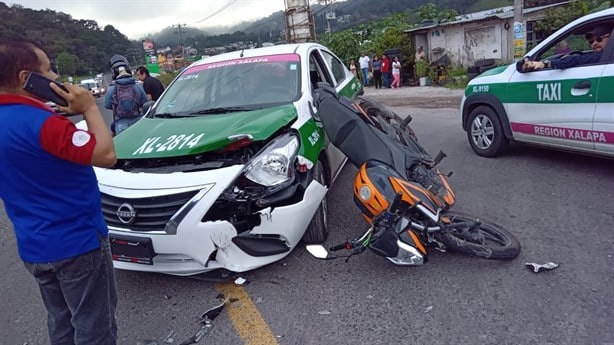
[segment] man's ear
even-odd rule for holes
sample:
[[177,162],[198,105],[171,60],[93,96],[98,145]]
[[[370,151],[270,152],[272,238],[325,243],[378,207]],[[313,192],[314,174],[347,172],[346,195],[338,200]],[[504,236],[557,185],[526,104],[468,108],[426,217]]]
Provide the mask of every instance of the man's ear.
[[29,70],[21,70],[20,72],[19,70],[18,77],[19,86],[20,88],[24,84],[28,77],[30,72]]

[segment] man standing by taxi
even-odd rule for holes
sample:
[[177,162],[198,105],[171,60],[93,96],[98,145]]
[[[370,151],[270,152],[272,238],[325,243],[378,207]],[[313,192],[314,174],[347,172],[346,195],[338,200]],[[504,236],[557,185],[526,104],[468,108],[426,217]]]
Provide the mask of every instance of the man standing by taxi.
[[151,76],[149,71],[145,66],[141,66],[136,69],[136,75],[139,80],[143,82],[143,88],[147,96],[148,100],[152,101],[156,101],[158,99],[165,89],[162,83],[157,79]]
[[103,215],[97,180],[92,166],[111,167],[117,162],[112,137],[93,97],[88,90],[66,83],[67,92],[51,82],[49,88],[67,101],[68,107],[59,107],[62,112],[83,115],[89,130],[77,129],[70,120],[57,114],[38,97],[22,88],[31,71],[53,80],[58,76],[52,71],[49,59],[40,46],[31,41],[0,39],[0,161],[4,162],[0,174],[0,196],[7,214],[13,224],[19,255],[27,269],[36,279],[48,316],[47,326],[51,345],[115,345],[117,336],[115,313],[117,301],[117,290],[108,237],[108,231]]

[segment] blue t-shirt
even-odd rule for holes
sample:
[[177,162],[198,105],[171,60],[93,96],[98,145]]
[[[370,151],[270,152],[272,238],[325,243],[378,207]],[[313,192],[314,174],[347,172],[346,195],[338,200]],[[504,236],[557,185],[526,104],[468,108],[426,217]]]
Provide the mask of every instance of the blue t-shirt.
[[[108,231],[102,212],[101,200],[95,173],[90,165],[74,163],[51,154],[41,146],[42,128],[50,123],[62,121],[51,118],[57,115],[41,106],[35,106],[19,100],[15,102],[7,97],[0,97],[0,161],[2,165],[0,172],[0,197],[3,201],[5,209],[14,226],[19,254],[23,261],[34,263],[52,262],[77,256],[100,247],[99,236],[106,237]],[[50,133],[60,138],[64,133],[45,132],[47,139]]]

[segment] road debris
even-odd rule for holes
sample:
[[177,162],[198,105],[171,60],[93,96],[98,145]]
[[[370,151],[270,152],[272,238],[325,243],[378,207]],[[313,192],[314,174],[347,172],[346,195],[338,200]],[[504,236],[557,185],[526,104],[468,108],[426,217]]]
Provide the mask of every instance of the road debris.
[[318,314],[323,315],[328,315],[333,314],[329,311],[327,310],[321,310],[323,311],[318,311]]
[[430,312],[433,308],[433,306],[429,306],[425,309],[425,313],[426,313]]
[[237,277],[239,278],[235,279],[234,283],[239,286],[244,285],[249,283],[250,282],[246,279],[242,277]]
[[200,329],[191,337],[187,339],[178,345],[186,345],[195,344],[199,342],[206,334],[210,332],[213,327],[212,321],[220,315],[223,310],[225,306],[230,300],[223,295],[224,294],[220,294],[216,297],[221,300],[221,303],[209,309],[202,314],[198,319],[198,321],[201,325]]
[[533,271],[534,273],[538,273],[545,270],[552,270],[558,267],[559,265],[553,262],[548,262],[544,264],[530,263],[526,263],[526,267],[527,267]]
[[174,340],[173,336],[175,332],[174,331],[170,331],[170,333],[166,336],[164,340],[164,344],[171,344],[175,341]]

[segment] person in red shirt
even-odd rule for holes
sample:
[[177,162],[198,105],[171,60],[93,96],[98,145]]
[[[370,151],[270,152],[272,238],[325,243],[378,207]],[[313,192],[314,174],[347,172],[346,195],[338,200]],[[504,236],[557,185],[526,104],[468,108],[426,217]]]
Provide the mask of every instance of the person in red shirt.
[[0,39],[0,160],[3,164],[0,174],[0,195],[6,212],[13,225],[19,255],[27,269],[37,282],[43,302],[47,310],[50,344],[97,345],[115,345],[117,337],[115,315],[117,292],[107,228],[102,211],[101,198],[93,166],[108,168],[117,162],[111,134],[93,97],[88,90],[68,83],[63,84],[68,92],[51,82],[49,87],[68,102],[68,107],[57,107],[65,114],[82,114],[88,129],[79,129],[67,118],[59,115],[40,98],[21,88],[32,71],[54,80],[59,76],[52,70],[48,56],[39,45],[31,41]]
[[384,85],[385,88],[390,88],[391,86],[391,62],[389,58],[384,54],[382,54],[382,64],[381,69],[383,77]]

